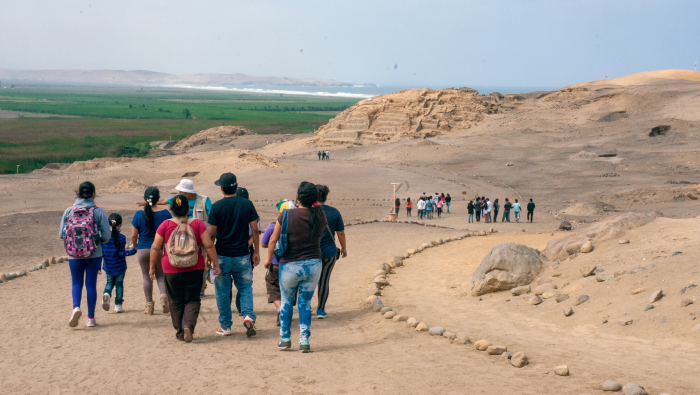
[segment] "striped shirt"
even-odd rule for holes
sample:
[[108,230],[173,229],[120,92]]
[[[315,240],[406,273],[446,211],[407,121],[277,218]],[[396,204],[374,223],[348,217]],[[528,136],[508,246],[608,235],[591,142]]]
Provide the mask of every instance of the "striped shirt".
[[105,273],[112,276],[116,276],[126,271],[127,267],[126,262],[126,256],[130,256],[135,254],[137,250],[136,249],[128,250],[125,249],[126,245],[126,237],[120,233],[119,236],[119,249],[115,249],[112,239],[102,245],[103,251],[103,269]]

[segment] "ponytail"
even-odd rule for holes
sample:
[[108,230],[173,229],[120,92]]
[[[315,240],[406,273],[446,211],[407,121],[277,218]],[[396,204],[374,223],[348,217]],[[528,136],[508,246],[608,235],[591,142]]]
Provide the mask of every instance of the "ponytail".
[[324,214],[322,209],[318,202],[319,198],[318,188],[312,183],[304,181],[299,186],[297,193],[299,200],[302,205],[310,210],[310,231],[311,235],[316,235],[318,232],[322,217]]
[[145,190],[144,196],[144,200],[146,201],[146,205],[144,207],[145,220],[151,235],[155,236],[156,232],[154,217],[152,207],[153,205],[157,205],[160,198],[159,191],[157,187],[150,187]]
[[111,230],[111,236],[115,250],[119,251],[120,242],[119,237],[119,232],[117,227],[122,224],[122,216],[116,213],[111,213],[108,219],[110,224]]

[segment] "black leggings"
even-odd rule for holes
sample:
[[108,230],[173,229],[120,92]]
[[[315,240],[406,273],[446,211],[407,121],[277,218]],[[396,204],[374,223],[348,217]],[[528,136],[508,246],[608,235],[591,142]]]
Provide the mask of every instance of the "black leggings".
[[318,306],[317,310],[325,310],[325,306],[329,296],[329,285],[331,273],[333,269],[336,262],[336,256],[328,258],[322,260],[322,270],[321,275],[318,282]]
[[530,211],[528,211],[527,216],[527,221],[528,219],[531,223],[533,219],[534,212]]

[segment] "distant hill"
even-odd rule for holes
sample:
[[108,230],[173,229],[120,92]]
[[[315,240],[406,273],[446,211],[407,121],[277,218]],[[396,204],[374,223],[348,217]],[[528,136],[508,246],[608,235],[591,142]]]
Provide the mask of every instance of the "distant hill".
[[0,69],[0,80],[12,80],[85,83],[133,85],[186,85],[209,86],[241,86],[246,85],[269,86],[353,86],[354,84],[327,79],[309,78],[261,77],[250,76],[238,73],[234,74],[190,74],[178,75],[142,70],[6,70]]

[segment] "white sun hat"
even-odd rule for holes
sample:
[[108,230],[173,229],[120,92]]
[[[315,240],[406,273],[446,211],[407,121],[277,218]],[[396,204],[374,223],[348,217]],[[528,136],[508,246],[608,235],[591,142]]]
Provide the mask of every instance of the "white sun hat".
[[192,180],[186,179],[182,179],[179,184],[175,187],[175,189],[181,192],[190,193],[196,193],[194,189],[194,184]]

